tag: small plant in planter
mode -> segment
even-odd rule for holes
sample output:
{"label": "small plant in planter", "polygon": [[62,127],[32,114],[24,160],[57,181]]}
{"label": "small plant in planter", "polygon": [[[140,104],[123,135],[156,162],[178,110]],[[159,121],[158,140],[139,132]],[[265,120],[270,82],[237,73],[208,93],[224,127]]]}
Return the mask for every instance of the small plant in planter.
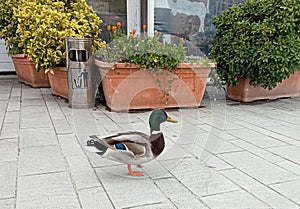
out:
{"label": "small plant in planter", "polygon": [[186,51],[183,43],[184,41],[182,38],[180,43],[161,43],[163,42],[162,38],[159,33],[156,33],[155,36],[149,36],[145,34],[140,36],[133,33],[132,31],[129,37],[122,35],[114,36],[113,41],[109,43],[106,47],[96,51],[95,55],[97,59],[104,61],[113,62],[119,62],[134,63],[138,65],[142,69],[146,69],[150,70],[161,69],[171,70],[175,67],[181,62],[185,61],[185,55]]}
{"label": "small plant in planter", "polygon": [[238,84],[238,78],[249,78],[252,85],[256,86],[260,86],[266,89],[272,89],[295,72],[300,69],[300,58],[299,54],[300,48],[300,27],[300,1],[290,0],[283,1],[267,0],[250,0],[245,3],[233,6],[221,15],[215,17],[214,24],[217,29],[217,33],[212,42],[213,46],[209,56],[217,62],[217,71],[223,81],[230,86],[234,86]]}
{"label": "small plant in planter", "polygon": [[116,28],[113,32],[113,41],[108,44],[104,47],[96,51],[95,55],[96,59],[107,62],[118,63],[134,63],[143,70],[149,70],[154,72],[160,69],[171,71],[175,70],[179,63],[189,63],[200,64],[204,66],[210,66],[211,61],[205,57],[195,57],[191,56],[187,57],[186,54],[185,39],[172,36],[171,42],[165,42],[164,37],[161,33],[155,32],[155,36],[150,36],[144,33],[140,35],[136,35],[134,29],[129,36],[120,34],[116,36],[114,31],[119,29],[117,25]]}
{"label": "small plant in planter", "polygon": [[61,65],[65,66],[66,60],[65,37],[93,37],[93,46],[97,49],[103,46],[104,44],[98,37],[100,31],[99,26],[102,22],[90,6],[87,5],[85,0],[58,1],[42,0],[35,1],[31,0],[28,1],[22,0],[17,9],[14,10],[14,16],[18,21],[17,35],[20,39],[19,47],[23,48],[24,53],[28,55],[36,65],[38,71],[43,69],[46,72],[52,71],[54,67]]}
{"label": "small plant in planter", "polygon": [[[99,67],[100,73],[102,77],[102,84],[107,106],[115,111],[134,109],[178,107],[195,107],[200,105],[205,88],[207,78],[210,71],[210,66],[208,62],[203,62],[203,58],[195,58],[191,59],[194,64],[186,63],[188,60],[183,39],[177,39],[173,36],[170,43],[166,42],[161,34],[156,33],[153,37],[145,34],[137,35],[133,30],[129,36],[122,36],[114,37],[112,41],[106,47],[96,51],[96,63]],[[189,78],[194,79],[194,81],[188,80]],[[182,97],[185,93],[187,97]]]}

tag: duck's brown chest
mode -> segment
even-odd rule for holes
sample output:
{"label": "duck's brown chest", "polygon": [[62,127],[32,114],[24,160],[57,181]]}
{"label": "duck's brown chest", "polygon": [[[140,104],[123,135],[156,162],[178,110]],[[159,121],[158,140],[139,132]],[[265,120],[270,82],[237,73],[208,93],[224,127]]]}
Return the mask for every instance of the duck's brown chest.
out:
{"label": "duck's brown chest", "polygon": [[164,149],[165,145],[164,137],[162,133],[157,133],[159,134],[152,134],[150,137],[151,146],[151,150],[154,156],[155,157],[156,157],[161,154],[161,153]]}

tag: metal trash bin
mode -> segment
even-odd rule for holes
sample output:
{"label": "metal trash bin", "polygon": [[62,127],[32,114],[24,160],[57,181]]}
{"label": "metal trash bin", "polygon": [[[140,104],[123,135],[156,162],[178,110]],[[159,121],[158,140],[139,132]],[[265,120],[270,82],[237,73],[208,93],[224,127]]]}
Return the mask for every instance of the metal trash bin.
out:
{"label": "metal trash bin", "polygon": [[74,108],[90,108],[94,107],[95,103],[95,86],[93,81],[94,75],[93,61],[92,50],[92,38],[77,38],[71,37],[66,39],[67,64],[68,78],[68,91],[69,107]]}

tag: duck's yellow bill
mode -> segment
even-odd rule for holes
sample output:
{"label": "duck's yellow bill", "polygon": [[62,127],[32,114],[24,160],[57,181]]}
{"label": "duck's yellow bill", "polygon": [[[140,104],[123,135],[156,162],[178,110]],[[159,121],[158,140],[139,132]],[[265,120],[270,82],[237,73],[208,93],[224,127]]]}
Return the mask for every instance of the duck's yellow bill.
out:
{"label": "duck's yellow bill", "polygon": [[167,117],[167,121],[166,119],[167,122],[177,123],[178,121],[171,118],[172,117]]}

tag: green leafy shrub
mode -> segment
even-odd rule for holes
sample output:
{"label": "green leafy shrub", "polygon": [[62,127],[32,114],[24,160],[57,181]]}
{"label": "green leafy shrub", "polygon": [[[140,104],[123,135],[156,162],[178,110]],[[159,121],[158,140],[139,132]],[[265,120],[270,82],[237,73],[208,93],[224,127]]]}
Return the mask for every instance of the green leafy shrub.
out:
{"label": "green leafy shrub", "polygon": [[18,1],[16,0],[0,0],[0,38],[5,40],[8,50],[10,54],[15,54],[20,53],[22,52],[22,48],[18,47],[19,40],[16,36],[16,32],[17,30],[18,24],[17,20],[13,18],[13,13],[14,9],[16,6]]}
{"label": "green leafy shrub", "polygon": [[14,16],[18,21],[17,36],[20,38],[19,47],[23,48],[23,52],[30,57],[36,65],[38,71],[43,69],[47,72],[53,70],[51,69],[58,65],[64,65],[66,60],[65,37],[92,37],[94,40],[93,44],[96,50],[104,45],[98,37],[100,31],[99,27],[102,22],[90,6],[86,4],[85,0],[72,0],[59,1],[41,0],[22,0],[20,6],[14,10]]}
{"label": "green leafy shrub", "polygon": [[210,55],[217,63],[217,71],[226,84],[231,85],[237,85],[237,76],[246,77],[250,77],[251,84],[271,89],[284,79],[289,77],[296,70],[300,69],[300,58],[299,54],[300,50],[300,1],[294,0],[250,0],[245,3],[239,5],[235,5],[219,16],[215,17],[214,24],[217,29],[217,33],[213,40],[213,46]]}

